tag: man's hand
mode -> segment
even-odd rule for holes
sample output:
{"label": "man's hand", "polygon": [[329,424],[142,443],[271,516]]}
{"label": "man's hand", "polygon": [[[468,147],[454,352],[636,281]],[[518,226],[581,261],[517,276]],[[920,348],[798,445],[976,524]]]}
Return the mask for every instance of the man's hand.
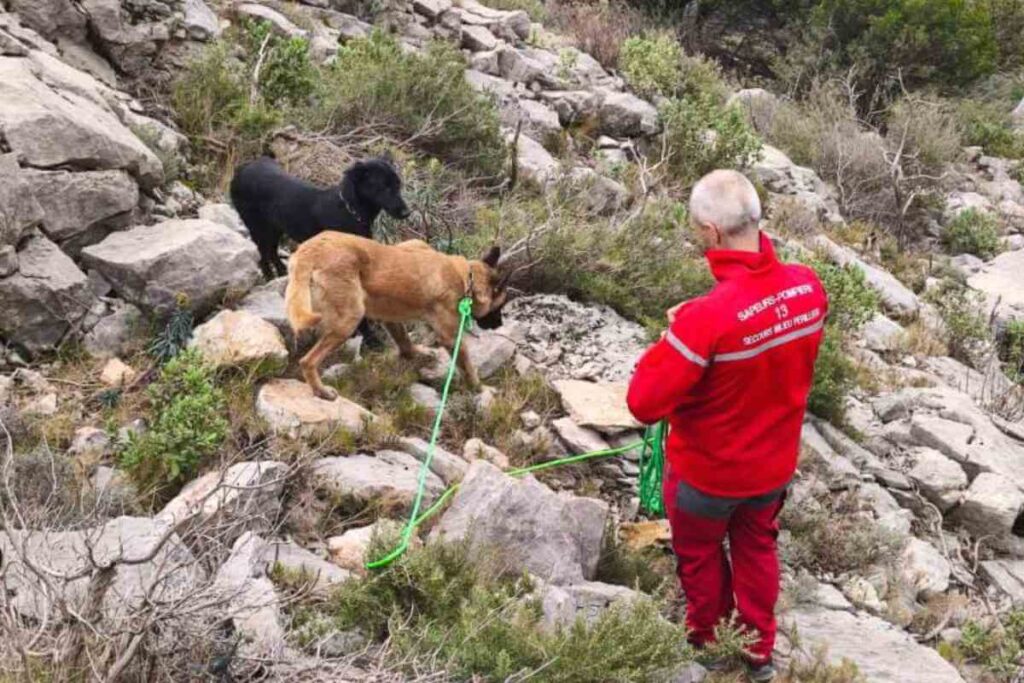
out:
{"label": "man's hand", "polygon": [[670,326],[674,321],[674,319],[679,310],[684,304],[686,302],[682,302],[667,310],[666,313],[667,320]]}

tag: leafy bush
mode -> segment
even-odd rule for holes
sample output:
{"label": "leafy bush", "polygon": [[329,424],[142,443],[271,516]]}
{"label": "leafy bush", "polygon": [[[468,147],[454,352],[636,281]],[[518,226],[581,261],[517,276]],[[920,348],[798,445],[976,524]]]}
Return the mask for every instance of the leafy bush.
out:
{"label": "leafy bush", "polygon": [[761,142],[751,129],[741,109],[736,106],[725,107],[715,102],[711,96],[702,96],[671,99],[661,107],[660,114],[670,156],[670,167],[680,181],[688,186],[710,171],[720,168],[742,168],[752,163],[760,152]]}
{"label": "leafy bush", "polygon": [[969,253],[986,260],[998,254],[1001,249],[1001,245],[999,224],[996,218],[985,212],[970,208],[957,215],[944,230],[942,236],[943,241],[950,253],[955,254]]}
{"label": "leafy bush", "polygon": [[838,266],[816,257],[804,261],[815,270],[829,298],[829,314],[815,367],[814,381],[808,400],[808,409],[816,415],[840,426],[845,422],[845,398],[856,385],[857,369],[846,353],[845,345],[851,332],[856,330],[871,318],[878,307],[877,294],[867,285],[863,272],[855,266]]}
{"label": "leafy bush", "polygon": [[228,434],[228,422],[224,417],[226,402],[223,391],[216,385],[214,370],[204,362],[197,351],[187,349],[164,365],[157,380],[147,389],[153,416],[147,429],[140,435],[132,435],[120,453],[120,464],[144,492],[154,492],[181,484],[193,475],[204,461],[216,453]]}
{"label": "leafy bush", "polygon": [[944,341],[951,356],[970,365],[976,365],[991,339],[987,315],[983,309],[983,298],[981,294],[970,289],[961,283],[949,280],[929,292],[926,298],[936,307],[944,324]]}
{"label": "leafy bush", "polygon": [[961,664],[966,660],[979,666],[1000,681],[1011,681],[1019,671],[1019,661],[1024,652],[1024,611],[1014,610],[1000,618],[1000,624],[985,624],[975,620],[968,621],[963,627],[961,640],[957,643],[940,648],[940,653],[957,664]]}
{"label": "leafy bush", "polygon": [[173,85],[171,101],[182,129],[191,139],[203,169],[198,180],[204,189],[224,184],[236,160],[260,153],[268,134],[294,111],[309,104],[309,99],[317,89],[318,73],[310,61],[308,41],[302,38],[285,38],[275,34],[269,22],[247,21],[208,47],[199,58],[189,64]]}
{"label": "leafy bush", "polygon": [[1013,320],[1007,326],[1003,334],[1001,347],[1003,359],[1006,363],[1006,372],[1013,381],[1024,384],[1024,320]]}
{"label": "leafy bush", "polygon": [[501,135],[497,111],[492,99],[475,91],[464,78],[465,63],[457,49],[447,43],[435,42],[422,54],[409,54],[403,51],[397,39],[376,31],[368,37],[351,41],[341,48],[333,64],[325,71],[321,104],[311,114],[310,124],[315,128],[344,132],[352,128],[371,126],[398,137],[415,139],[416,146],[475,172],[491,175],[500,173],[506,158],[506,149]]}
{"label": "leafy bush", "polygon": [[892,559],[898,552],[902,543],[897,535],[879,526],[871,517],[871,513],[855,510],[856,503],[849,498],[826,499],[824,507],[813,501],[785,506],[780,516],[780,524],[788,533],[788,538],[782,545],[782,555],[788,567],[839,574],[865,568],[878,562]]}
{"label": "leafy bush", "polygon": [[623,75],[633,88],[642,95],[649,98],[659,95],[666,97],[709,97],[713,102],[722,103],[728,92],[716,63],[702,57],[685,55],[677,40],[671,34],[661,33],[651,38],[631,37],[623,43],[619,60]]}
{"label": "leafy bush", "polygon": [[[564,630],[549,632],[542,627],[539,604],[529,596],[533,588],[529,580],[506,573],[492,560],[481,559],[480,552],[471,553],[467,543],[434,544],[412,551],[383,572],[342,584],[331,597],[325,609],[330,626],[340,629],[358,628],[375,639],[388,638],[398,657],[409,666],[419,658],[428,658],[434,667],[459,680],[475,677],[489,681],[505,680],[529,671],[533,680],[571,683],[598,680],[650,680],[693,656],[685,641],[685,631],[660,617],[653,600],[607,610],[590,627],[581,621]],[[296,626],[325,616],[313,608],[296,618]]]}
{"label": "leafy bush", "polygon": [[960,101],[958,111],[960,123],[966,143],[982,147],[987,154],[1010,158],[1018,158],[1024,156],[1024,137],[1013,128],[1009,114],[1010,108],[1003,103],[982,102],[971,98]]}

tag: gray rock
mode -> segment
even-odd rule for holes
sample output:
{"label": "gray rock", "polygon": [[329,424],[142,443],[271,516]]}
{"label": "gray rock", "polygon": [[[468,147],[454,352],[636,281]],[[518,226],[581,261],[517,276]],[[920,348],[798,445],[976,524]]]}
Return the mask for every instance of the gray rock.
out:
{"label": "gray rock", "polygon": [[353,575],[344,569],[291,542],[279,541],[270,541],[265,544],[260,553],[260,557],[268,574],[274,571],[275,567],[279,567],[294,575],[298,575],[311,584],[312,593],[316,597],[324,598],[333,587],[348,580]]}
{"label": "gray rock", "polygon": [[413,0],[412,4],[414,11],[430,19],[437,19],[452,7],[452,0]]}
{"label": "gray rock", "polygon": [[980,563],[981,572],[990,583],[1009,597],[1015,607],[1024,606],[1024,560],[1016,560],[1002,559],[985,561]]}
{"label": "gray rock", "polygon": [[275,379],[265,383],[258,392],[256,402],[256,411],[275,433],[287,435],[291,438],[328,436],[339,430],[355,435],[361,434],[367,423],[374,419],[373,415],[360,406],[342,397],[329,401],[317,398],[305,382],[287,379]]}
{"label": "gray rock", "polygon": [[78,428],[75,432],[68,450],[69,455],[88,461],[97,461],[110,451],[110,439],[106,431],[95,427],[86,426]]}
{"label": "gray rock", "polygon": [[431,535],[431,541],[469,538],[474,545],[499,548],[511,567],[528,571],[558,586],[594,579],[608,515],[608,505],[599,500],[556,494],[530,476],[515,480],[483,460],[478,460],[472,463],[459,491],[454,496],[448,509]]}
{"label": "gray rock", "polygon": [[950,259],[950,264],[952,268],[965,278],[976,273],[984,267],[985,263],[983,260],[972,254],[959,254]]}
{"label": "gray rock", "polygon": [[247,368],[262,367],[265,371],[274,370],[279,371],[287,366],[289,354],[282,335],[274,325],[247,311],[222,310],[209,320],[194,329],[189,347],[197,350],[209,364],[215,367],[236,367]]}
{"label": "gray rock", "polygon": [[238,651],[242,656],[280,659],[288,649],[279,595],[266,572],[266,556],[268,543],[254,533],[247,532],[236,541],[228,558],[217,571],[213,587],[230,606],[228,611],[234,629],[244,637]]}
{"label": "gray rock", "polygon": [[919,310],[920,303],[916,295],[891,274],[886,271],[864,262],[849,248],[836,244],[823,235],[818,235],[812,239],[813,245],[823,250],[830,260],[839,265],[849,265],[859,268],[864,272],[867,283],[877,291],[885,308],[898,316],[911,316]]}
{"label": "gray rock", "polygon": [[189,535],[195,533],[201,538],[215,523],[220,541],[230,544],[244,532],[268,533],[274,526],[281,510],[280,500],[288,471],[287,464],[275,461],[240,462],[222,471],[212,471],[188,483],[176,497],[169,502],[154,519],[169,525],[188,523]]}
{"label": "gray rock", "polygon": [[0,154],[0,213],[0,246],[16,246],[33,228],[41,223],[43,216],[43,210],[27,181],[27,172],[19,167],[16,153]]}
{"label": "gray rock", "polygon": [[492,376],[512,359],[516,351],[516,344],[507,335],[494,331],[478,330],[467,335],[464,340],[471,361],[481,379],[487,379]]}
{"label": "gray rock", "polygon": [[466,461],[471,462],[482,458],[503,471],[508,469],[510,465],[509,461],[506,455],[496,448],[488,445],[478,438],[473,438],[466,441],[463,448],[463,457]]}
{"label": "gray rock", "polygon": [[563,406],[577,425],[593,429],[601,433],[612,434],[641,427],[629,411],[626,402],[627,385],[620,383],[598,383],[575,380],[556,380],[553,385],[561,400]]}
{"label": "gray rock", "polygon": [[470,25],[463,28],[462,33],[462,46],[474,52],[482,52],[495,49],[499,43],[498,39],[485,26],[474,26]]}
{"label": "gray rock", "polygon": [[0,247],[0,278],[6,277],[18,271],[18,258],[16,250],[13,245],[4,245]]}
{"label": "gray rock", "polygon": [[682,665],[677,669],[671,673],[667,679],[668,683],[702,683],[707,680],[709,673],[705,667],[696,662],[689,662]]}
{"label": "gray rock", "polygon": [[925,497],[933,503],[944,513],[958,503],[968,483],[967,477],[960,465],[933,448],[918,448],[913,451],[915,465],[908,473],[909,478],[918,485]]}
{"label": "gray rock", "polygon": [[609,445],[596,431],[578,426],[571,418],[559,418],[552,422],[552,426],[559,437],[565,444],[571,454],[579,454],[608,449]]}
{"label": "gray rock", "polygon": [[224,203],[213,203],[206,204],[199,208],[198,213],[199,218],[205,220],[223,225],[230,228],[244,237],[249,238],[249,232],[241,218],[236,211],[231,205]]}
{"label": "gray rock", "polygon": [[935,650],[917,643],[910,634],[878,618],[862,614],[802,607],[783,617],[783,622],[792,624],[800,635],[801,649],[791,653],[797,658],[812,657],[819,647],[824,651],[829,662],[838,664],[845,659],[856,663],[860,673],[868,681],[899,683],[965,683],[953,665],[945,661]]}
{"label": "gray rock", "polygon": [[[462,480],[468,468],[468,463],[462,458],[436,445],[431,460],[430,471],[436,475],[447,485],[451,485]],[[398,440],[400,449],[422,463],[428,454],[429,443],[421,438],[413,437],[404,437]]]}
{"label": "gray rock", "polygon": [[959,463],[967,463],[970,458],[970,446],[974,437],[974,428],[970,425],[927,414],[915,414],[911,421],[911,434],[919,443],[937,450]]}
{"label": "gray rock", "polygon": [[562,128],[558,114],[546,105],[535,100],[521,99],[516,102],[516,107],[519,114],[517,118],[523,122],[524,128],[528,134],[535,135],[542,139],[562,133]]}
{"label": "gray rock", "polygon": [[593,213],[600,215],[605,215],[614,213],[624,206],[629,200],[629,191],[624,185],[610,178],[601,175],[587,167],[576,167],[569,173],[568,178],[571,184],[576,190],[581,192],[584,206]]}
{"label": "gray rock", "polygon": [[885,352],[894,351],[900,348],[905,337],[905,333],[902,327],[880,313],[876,313],[873,318],[863,325],[860,331],[860,336],[868,349],[879,352]]}
{"label": "gray rock", "polygon": [[1024,504],[1024,495],[1019,488],[1002,476],[990,473],[982,473],[975,478],[967,490],[957,516],[959,523],[976,537],[986,536],[1005,537],[1011,536],[1015,522]]}
{"label": "gray rock", "polygon": [[308,37],[308,32],[300,28],[282,14],[269,7],[253,3],[244,3],[236,6],[235,10],[239,15],[258,20],[269,22],[276,32],[288,38],[299,37],[304,38]]}
{"label": "gray rock", "polygon": [[[374,456],[360,454],[322,458],[312,462],[312,478],[316,487],[359,505],[369,505],[377,502],[408,509],[412,505],[417,489],[420,464],[415,458],[407,454],[394,451],[383,451]],[[431,472],[427,472],[423,501],[425,506],[431,504],[444,489],[443,481]]]}
{"label": "gray rock", "polygon": [[615,137],[634,137],[655,135],[661,130],[657,109],[648,102],[630,93],[605,91],[598,112],[600,131],[607,135]]}
{"label": "gray rock", "polygon": [[[59,92],[49,87],[37,77],[39,63],[17,58],[0,57],[0,125],[9,148],[18,154],[24,162],[38,168],[66,167],[92,169],[125,169],[135,176],[145,188],[156,187],[163,179],[163,170],[159,159],[109,110],[90,98],[69,90]],[[97,90],[106,89],[86,74],[64,67],[77,81]]]}
{"label": "gray rock", "polygon": [[74,262],[49,240],[41,235],[28,238],[18,256],[18,272],[0,280],[0,308],[4,313],[0,318],[0,333],[9,340],[23,346],[31,353],[50,350],[56,347],[70,331],[75,330],[95,302],[86,276],[77,267]]}
{"label": "gray rock", "polygon": [[[970,287],[981,292],[988,302],[987,311],[996,308],[996,320],[1005,321],[1024,317],[1024,289],[1020,283],[1020,273],[1024,271],[1024,250],[1018,250],[1003,253],[984,265],[982,269],[967,280]],[[998,307],[994,306],[998,300]]]}
{"label": "gray rock", "polygon": [[108,358],[122,356],[128,349],[131,342],[138,339],[139,335],[143,328],[143,317],[141,311],[133,305],[120,301],[114,301],[112,312],[101,318],[83,338],[83,346],[90,355],[97,358]]}
{"label": "gray rock", "polygon": [[190,38],[202,41],[210,40],[219,36],[221,32],[220,24],[217,15],[206,4],[203,0],[184,0],[184,26]]}
{"label": "gray rock", "polygon": [[539,585],[533,595],[540,600],[544,626],[551,630],[570,628],[579,618],[589,625],[594,624],[606,610],[614,605],[626,605],[651,598],[642,593],[623,586],[591,581],[580,582],[564,586],[550,584],[538,579]]}
{"label": "gray rock", "polygon": [[824,438],[816,427],[806,422],[802,427],[801,438],[801,445],[816,456],[821,465],[830,487],[834,489],[841,489],[853,487],[860,481],[860,472],[849,460],[835,451]]}
{"label": "gray rock", "polygon": [[490,94],[500,103],[514,100],[516,96],[514,84],[496,76],[489,71],[489,57],[492,53],[478,53],[472,58],[473,69],[467,69],[464,73],[467,82],[477,91]]}
{"label": "gray rock", "polygon": [[414,403],[423,408],[431,415],[435,415],[440,406],[441,401],[439,392],[431,386],[420,383],[415,383],[409,387],[410,395]]}
{"label": "gray rock", "polygon": [[636,361],[649,344],[643,327],[620,316],[608,307],[580,304],[560,295],[535,295],[514,299],[503,311],[508,336],[516,340],[520,352],[550,379],[575,379],[612,382],[628,381]]}
{"label": "gray rock", "polygon": [[905,418],[909,416],[909,410],[906,399],[902,396],[898,394],[883,394],[874,400],[871,405],[874,412],[883,423],[887,423],[897,420]]}
{"label": "gray rock", "polygon": [[903,584],[913,588],[915,597],[926,599],[946,591],[950,584],[951,564],[933,545],[914,537],[909,537],[900,557],[900,573]]}
{"label": "gray rock", "polygon": [[[112,581],[101,601],[101,612],[112,626],[147,601],[170,604],[196,590],[204,575],[190,552],[175,534],[154,553],[168,530],[164,524],[148,518],[118,517],[98,526],[74,531],[30,531],[10,528],[0,535],[0,583],[8,592],[8,606],[28,618],[41,619],[46,615],[56,617],[57,605],[50,588],[54,587],[73,608],[82,609],[86,603],[90,572],[82,571],[91,566],[90,555],[100,566],[117,564]],[[54,581],[40,582],[36,573],[26,570],[15,547],[23,548],[28,557],[44,571],[69,575],[83,573],[83,577],[70,582]],[[143,562],[151,553],[153,559]]]}
{"label": "gray rock", "polygon": [[[527,85],[545,77],[546,69],[544,64],[531,58],[522,50],[509,46],[505,46],[498,51],[498,66],[500,76],[506,80]],[[470,27],[464,27],[464,32]]]}
{"label": "gray rock", "polygon": [[[527,135],[521,134],[516,144],[517,162],[520,176],[525,179],[533,181],[541,185],[545,185],[556,178],[560,171],[561,165],[541,144]],[[510,142],[515,136],[510,132],[507,137]]]}
{"label": "gray rock", "polygon": [[871,505],[875,517],[879,526],[901,537],[909,537],[912,527],[913,513],[901,507],[891,493],[883,487],[873,483],[863,483],[857,492],[860,498]]}
{"label": "gray rock", "polygon": [[548,90],[540,93],[541,100],[552,106],[557,113],[562,126],[569,126],[580,121],[596,118],[600,110],[602,99],[602,95],[586,90],[568,91]]}
{"label": "gray rock", "polygon": [[284,294],[287,279],[282,277],[257,287],[249,292],[236,306],[236,310],[248,312],[274,325],[286,340],[292,340],[293,334],[286,313]]}
{"label": "gray rock", "polygon": [[202,313],[217,305],[226,292],[245,293],[259,280],[258,257],[254,244],[223,225],[201,220],[171,220],[112,234],[103,241],[82,250],[82,262],[102,273],[122,298],[160,315],[175,309],[179,295],[186,296],[190,307]]}

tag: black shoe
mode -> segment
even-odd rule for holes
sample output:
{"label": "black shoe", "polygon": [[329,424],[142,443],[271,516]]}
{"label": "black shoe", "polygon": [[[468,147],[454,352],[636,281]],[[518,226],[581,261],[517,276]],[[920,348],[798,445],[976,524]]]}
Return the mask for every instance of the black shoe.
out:
{"label": "black shoe", "polygon": [[748,674],[749,679],[754,683],[768,683],[774,680],[777,672],[772,661],[757,665],[753,664],[749,665]]}

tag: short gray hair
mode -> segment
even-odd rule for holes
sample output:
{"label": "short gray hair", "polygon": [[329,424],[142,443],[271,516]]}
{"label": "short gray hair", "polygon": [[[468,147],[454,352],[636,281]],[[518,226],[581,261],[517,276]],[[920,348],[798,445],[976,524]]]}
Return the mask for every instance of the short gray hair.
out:
{"label": "short gray hair", "polygon": [[689,205],[690,217],[700,225],[713,224],[729,235],[736,236],[758,227],[762,212],[759,196],[753,184],[742,174],[733,170],[715,170],[701,178],[692,189]]}

